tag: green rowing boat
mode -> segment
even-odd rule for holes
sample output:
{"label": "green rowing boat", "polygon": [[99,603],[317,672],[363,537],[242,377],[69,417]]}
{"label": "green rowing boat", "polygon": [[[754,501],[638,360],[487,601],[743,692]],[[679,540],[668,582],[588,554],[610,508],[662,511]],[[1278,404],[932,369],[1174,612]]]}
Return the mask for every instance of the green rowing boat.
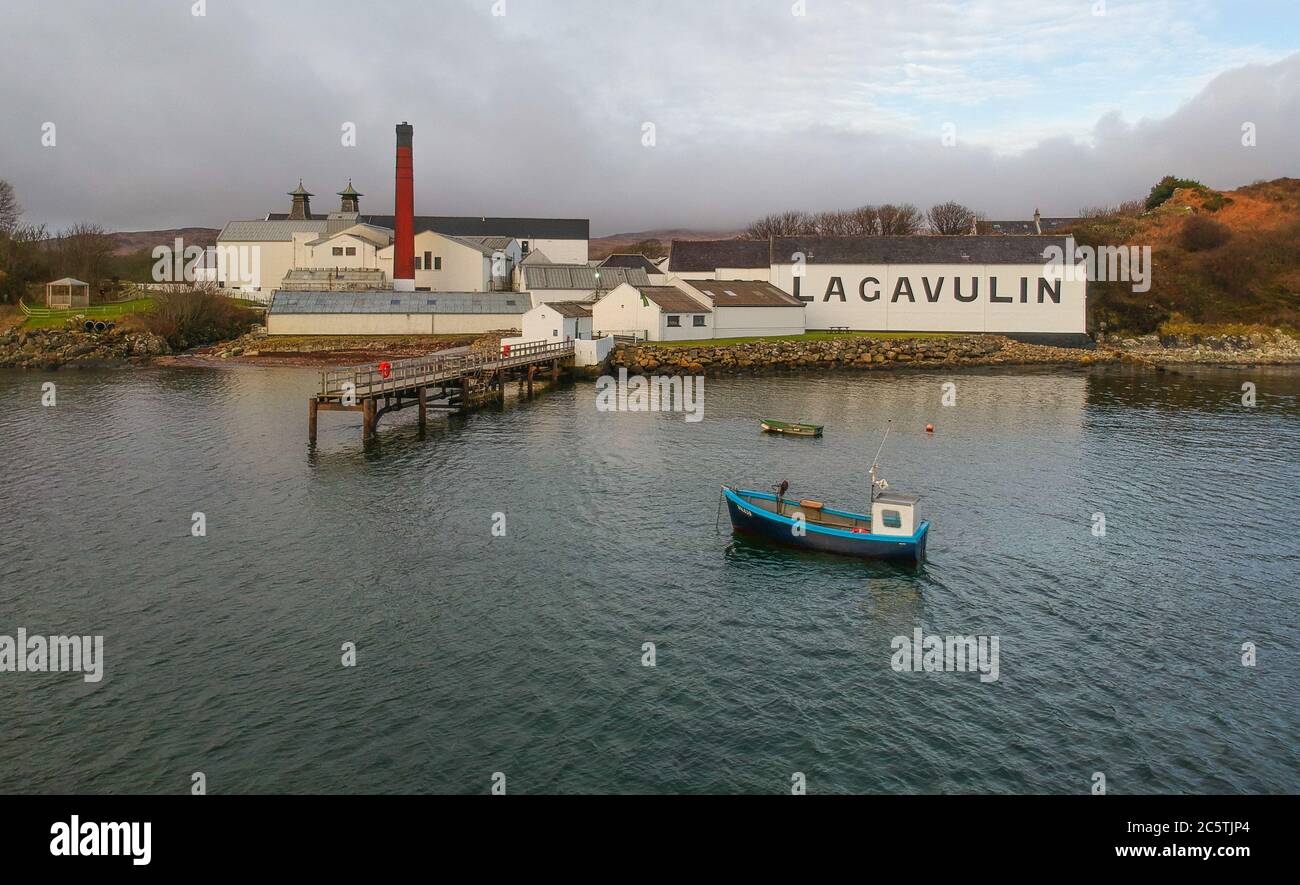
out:
{"label": "green rowing boat", "polygon": [[764,432],[806,437],[820,437],[823,433],[824,426],[780,421],[772,419],[761,419],[761,425]]}

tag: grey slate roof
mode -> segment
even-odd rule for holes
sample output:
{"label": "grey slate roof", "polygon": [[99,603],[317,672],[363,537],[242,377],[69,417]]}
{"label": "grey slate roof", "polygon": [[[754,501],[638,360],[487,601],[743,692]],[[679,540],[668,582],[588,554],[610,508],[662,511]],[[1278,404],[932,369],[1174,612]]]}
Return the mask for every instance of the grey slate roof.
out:
{"label": "grey slate roof", "polygon": [[637,287],[649,285],[649,276],[644,270],[623,268],[595,268],[585,265],[538,264],[540,265],[522,265],[524,276],[524,287],[527,291],[548,290],[577,290],[608,291],[625,282]]}
{"label": "grey slate roof", "polygon": [[226,224],[218,238],[218,242],[254,242],[291,241],[294,233],[300,232],[322,234],[326,233],[329,223],[325,218],[317,220],[233,221]]}
{"label": "grey slate roof", "polygon": [[564,317],[569,318],[588,318],[593,316],[592,305],[587,303],[568,301],[570,302],[559,302],[547,303],[546,306],[554,310]]}
{"label": "grey slate roof", "polygon": [[687,283],[710,299],[715,307],[803,307],[804,303],[768,282],[740,281],[687,281]]}
{"label": "grey slate roof", "polygon": [[[549,239],[590,240],[590,220],[584,219],[494,217],[415,216],[415,234],[429,230],[454,236],[505,236],[522,240]],[[394,216],[362,214],[359,221],[391,229],[395,228]],[[285,220],[287,213],[269,213],[267,220]]]}
{"label": "grey slate roof", "polygon": [[671,246],[669,272],[712,272],[720,268],[730,268],[747,269],[766,268],[770,266],[767,240],[731,240],[696,241],[674,240]]}
{"label": "grey slate roof", "polygon": [[474,243],[494,252],[506,249],[514,240],[514,237],[502,236],[467,236],[459,238],[469,242]]}
{"label": "grey slate roof", "polygon": [[275,314],[522,314],[531,308],[530,299],[523,293],[387,292],[298,292],[276,291],[269,312]]}
{"label": "grey slate roof", "polygon": [[712,309],[701,303],[685,292],[673,286],[638,286],[641,295],[658,305],[664,312],[675,313],[699,314],[712,313]]}
{"label": "grey slate roof", "polygon": [[603,268],[637,268],[645,270],[647,274],[658,274],[662,273],[661,269],[645,256],[640,254],[615,253],[611,255],[598,265]]}
{"label": "grey slate roof", "polygon": [[1065,249],[1065,237],[1056,236],[918,236],[884,237],[778,237],[772,239],[772,255],[775,263],[790,264],[795,253],[803,253],[808,264],[1041,264],[1046,260],[1044,252],[1050,245]]}

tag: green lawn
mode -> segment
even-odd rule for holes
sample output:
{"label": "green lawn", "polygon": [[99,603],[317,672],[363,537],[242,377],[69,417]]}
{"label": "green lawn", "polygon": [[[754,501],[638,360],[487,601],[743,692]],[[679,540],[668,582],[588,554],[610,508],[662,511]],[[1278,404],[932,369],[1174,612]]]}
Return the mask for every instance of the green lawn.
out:
{"label": "green lawn", "polygon": [[784,336],[689,340],[683,341],[642,342],[648,346],[672,348],[726,346],[758,342],[785,342],[818,341],[841,339],[897,340],[914,339],[934,339],[958,337],[966,333],[925,333],[851,332],[845,333],[821,331],[815,331],[800,335]]}
{"label": "green lawn", "polygon": [[[48,315],[28,316],[21,327],[27,329],[35,329],[64,328],[68,319],[83,313],[90,319],[116,322],[128,314],[144,312],[152,308],[153,298],[139,298],[111,304],[96,304],[91,306],[91,310],[77,309],[51,311]],[[44,308],[32,308],[42,312]]]}

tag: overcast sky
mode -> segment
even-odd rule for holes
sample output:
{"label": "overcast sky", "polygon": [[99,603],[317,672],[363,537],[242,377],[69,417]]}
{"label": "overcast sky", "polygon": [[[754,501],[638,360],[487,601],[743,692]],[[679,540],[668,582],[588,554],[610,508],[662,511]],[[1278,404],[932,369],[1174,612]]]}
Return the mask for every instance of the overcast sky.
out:
{"label": "overcast sky", "polygon": [[[1300,2],[1188,0],[804,0],[391,0],[206,0],[206,16],[194,16],[195,0],[4,0],[0,45],[0,176],[14,184],[29,221],[59,227],[84,219],[118,231],[206,225],[288,209],[287,192],[303,178],[319,211],[331,210],[349,177],[363,194],[362,211],[392,212],[393,124],[408,119],[415,127],[417,213],[590,217],[595,234],[665,228],[728,229],[770,211],[956,199],[997,218],[1074,214],[1080,207],[1143,196],[1156,179],[1170,172],[1225,188],[1300,172]],[[356,124],[357,146],[342,146],[342,126]],[[1244,123],[1254,123],[1257,146],[1242,146]],[[45,123],[55,124],[55,146],[41,145]]]}

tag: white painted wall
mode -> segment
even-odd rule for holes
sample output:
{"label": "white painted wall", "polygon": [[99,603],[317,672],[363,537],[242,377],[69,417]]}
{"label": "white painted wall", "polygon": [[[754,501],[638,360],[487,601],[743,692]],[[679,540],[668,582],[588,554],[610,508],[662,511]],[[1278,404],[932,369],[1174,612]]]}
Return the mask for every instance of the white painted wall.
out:
{"label": "white painted wall", "polygon": [[592,317],[565,317],[552,307],[541,305],[524,314],[523,321],[522,337],[531,340],[563,341],[592,337]]}
{"label": "white painted wall", "polygon": [[615,343],[613,337],[605,337],[594,340],[579,340],[575,342],[575,365],[579,367],[599,365],[607,358]]}
{"label": "white painted wall", "polygon": [[771,282],[772,274],[771,268],[720,268],[714,271],[681,272],[673,271],[670,276],[685,280],[725,281],[730,280]]}
{"label": "white painted wall", "polygon": [[720,281],[732,280],[743,281],[760,281],[767,282],[771,280],[771,268],[765,267],[761,268],[719,268],[713,278]]}
{"label": "white painted wall", "polygon": [[[373,269],[379,267],[378,253],[381,248],[366,240],[355,236],[340,234],[317,246],[304,246],[307,263],[302,267],[313,269]],[[343,249],[344,255],[334,255],[333,251],[337,248]],[[349,249],[356,250],[354,255],[346,254]]]}
{"label": "white painted wall", "polygon": [[[415,236],[415,255],[423,265],[426,251],[430,258],[441,258],[441,270],[419,269],[415,271],[415,284],[418,289],[439,292],[473,292],[490,291],[491,275],[491,260],[478,249],[450,239],[431,231],[424,231]],[[394,246],[390,245],[378,253],[379,265],[393,280]]]}
{"label": "white painted wall", "polygon": [[582,302],[591,302],[601,294],[599,290],[586,289],[568,290],[545,289],[527,293],[532,299],[532,304],[537,305],[542,303],[571,301]]}
{"label": "white painted wall", "polygon": [[528,242],[530,251],[536,251],[540,249],[553,264],[585,264],[589,261],[588,240],[535,239],[528,236],[525,233],[512,234],[521,242]]}
{"label": "white painted wall", "polygon": [[267,332],[272,335],[423,335],[480,334],[489,332],[519,329],[520,321],[519,315],[467,314],[269,314],[267,321]]}
{"label": "white painted wall", "polygon": [[[1049,281],[1060,287],[1060,305],[1044,294],[1040,301],[1039,280],[1045,276],[1044,265],[961,265],[807,265],[799,282],[800,295],[807,298],[805,320],[807,329],[824,329],[841,326],[857,330],[1019,333],[1082,333],[1086,331],[1086,281],[1080,268],[1078,279]],[[787,292],[795,294],[793,265],[775,265],[772,282]],[[965,303],[955,298],[958,280],[963,298],[971,298],[974,280],[978,281],[978,298]],[[837,291],[826,297],[833,278],[842,281],[843,299]],[[991,299],[994,284],[999,302]],[[1021,292],[1022,279],[1027,281],[1026,293]]]}
{"label": "white painted wall", "polygon": [[301,240],[258,242],[218,241],[218,283],[229,289],[247,289],[255,291],[271,291],[278,288],[289,270],[295,268],[299,255],[305,260],[307,252],[306,243],[318,235],[306,234]]}
{"label": "white painted wall", "polygon": [[799,335],[805,333],[804,320],[805,309],[801,307],[726,307],[714,302],[714,337],[724,338]]}
{"label": "white painted wall", "polygon": [[643,304],[640,292],[629,284],[624,283],[612,290],[593,306],[593,327],[596,333],[641,334],[652,340],[662,340],[657,337],[662,324],[658,306],[651,302],[648,307]]}

